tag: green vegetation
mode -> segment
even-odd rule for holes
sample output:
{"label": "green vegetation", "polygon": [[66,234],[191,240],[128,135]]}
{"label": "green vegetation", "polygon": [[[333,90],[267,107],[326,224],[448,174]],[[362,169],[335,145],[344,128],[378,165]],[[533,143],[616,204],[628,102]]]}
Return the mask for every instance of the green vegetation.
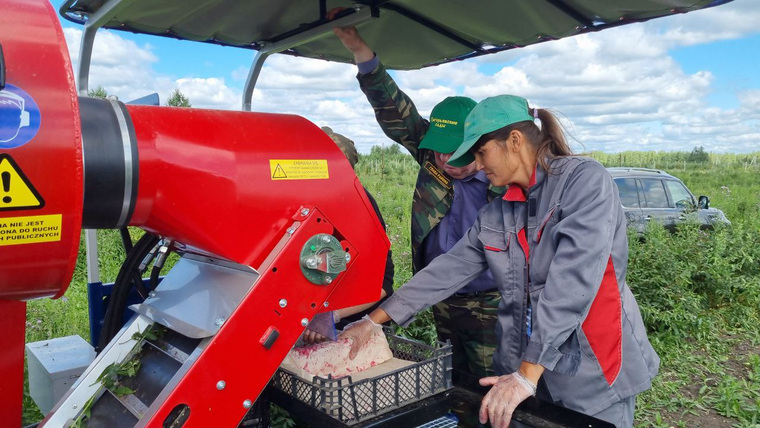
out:
{"label": "green vegetation", "polygon": [[[708,195],[713,206],[722,208],[733,226],[705,232],[689,225],[681,227],[672,235],[653,225],[641,240],[631,235],[628,281],[639,303],[653,343],[662,360],[660,372],[651,390],[641,395],[637,401],[637,427],[716,427],[720,426],[755,427],[760,423],[760,242],[760,153],[744,155],[709,155],[706,161],[698,148],[691,152],[628,152],[617,154],[591,153],[593,157],[608,166],[629,166],[659,168],[679,177],[697,195]],[[418,167],[411,157],[391,146],[386,148],[375,147],[369,155],[362,155],[356,169],[358,176],[376,198],[387,224],[396,266],[396,288],[411,278],[409,226],[412,193]],[[72,284],[62,299],[55,301],[44,299],[28,303],[27,342],[74,334],[89,337],[87,311],[84,252],[82,248]],[[101,276],[104,282],[113,282],[125,256],[117,231],[99,231]],[[429,343],[436,337],[429,311],[402,332],[407,335]],[[31,423],[42,418],[28,395],[25,400],[24,423]],[[133,231],[135,240],[140,231]]]}
{"label": "green vegetation", "polygon": [[[722,426],[755,427],[760,423],[760,247],[760,153],[741,155],[708,155],[699,147],[690,152],[626,152],[618,154],[590,153],[606,166],[631,166],[663,169],[681,179],[697,195],[709,195],[712,206],[721,208],[732,222],[731,227],[705,232],[692,225],[685,225],[672,234],[653,224],[642,239],[630,236],[628,282],[640,305],[652,342],[661,358],[661,369],[652,389],[637,399],[636,426],[679,427],[713,427]],[[369,155],[362,156],[357,166],[357,173],[365,185],[376,197],[387,223],[396,265],[396,287],[400,286],[410,277],[409,214],[417,166],[411,158],[392,147],[384,149],[375,147]],[[406,329],[400,329],[404,334],[429,343],[435,339],[432,317],[429,310]]]}
{"label": "green vegetation", "polygon": [[105,88],[103,86],[99,86],[91,90],[90,88],[88,91],[88,96],[91,97],[96,98],[100,98],[104,99],[108,97],[109,95]]}
{"label": "green vegetation", "polygon": [[166,105],[176,107],[192,107],[188,97],[183,94],[179,89],[175,89],[172,93],[167,101]]}

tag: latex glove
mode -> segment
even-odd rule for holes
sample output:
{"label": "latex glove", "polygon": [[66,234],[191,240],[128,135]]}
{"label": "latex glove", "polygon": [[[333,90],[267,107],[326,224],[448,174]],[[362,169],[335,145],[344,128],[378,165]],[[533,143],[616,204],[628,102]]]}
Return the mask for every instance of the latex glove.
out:
{"label": "latex glove", "polygon": [[479,383],[483,386],[492,386],[491,390],[485,395],[482,401],[479,414],[479,422],[484,425],[489,419],[493,428],[507,428],[516,407],[529,396],[535,396],[536,392],[536,385],[522,375],[519,370],[509,375],[487,377],[480,379]]}
{"label": "latex glove", "polygon": [[378,332],[378,331],[382,333],[382,326],[371,320],[367,314],[361,320],[348,324],[343,331],[338,337],[338,339],[349,339],[351,343],[349,358],[353,360],[356,356],[360,348],[370,340],[372,336]]}

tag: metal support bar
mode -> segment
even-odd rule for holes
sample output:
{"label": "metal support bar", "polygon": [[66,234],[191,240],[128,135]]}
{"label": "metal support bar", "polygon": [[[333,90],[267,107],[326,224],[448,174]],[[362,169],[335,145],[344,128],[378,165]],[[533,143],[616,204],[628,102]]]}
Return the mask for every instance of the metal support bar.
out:
{"label": "metal support bar", "polygon": [[89,284],[100,282],[98,256],[98,248],[96,230],[92,229],[86,229],[85,232],[86,256],[87,266],[87,280]]}
{"label": "metal support bar", "polygon": [[80,52],[78,74],[78,91],[80,96],[87,96],[88,90],[88,80],[95,35],[98,29],[108,22],[124,5],[128,4],[132,0],[110,0],[101,7],[87,20],[80,45]]}
{"label": "metal support bar", "polygon": [[370,7],[362,6],[357,6],[354,13],[346,16],[315,27],[273,43],[259,42],[260,49],[254,58],[244,89],[243,94],[242,109],[245,111],[251,111],[253,91],[264,62],[270,54],[281,52],[309,42],[330,32],[335,27],[343,27],[361,24],[377,17],[376,10]]}
{"label": "metal support bar", "polygon": [[577,10],[573,8],[564,1],[562,0],[546,0],[551,4],[566,15],[571,18],[577,21],[581,25],[585,28],[592,28],[595,26],[593,21],[587,17]]}
{"label": "metal support bar", "polygon": [[381,8],[393,11],[437,33],[474,51],[482,52],[485,50],[479,45],[463,38],[446,28],[428,19],[421,15],[395,4],[388,3],[381,6]]}
{"label": "metal support bar", "polygon": [[90,27],[88,23],[85,27],[80,44],[80,48],[78,72],[78,92],[80,96],[88,96],[88,80],[95,35],[97,31],[98,27]]}

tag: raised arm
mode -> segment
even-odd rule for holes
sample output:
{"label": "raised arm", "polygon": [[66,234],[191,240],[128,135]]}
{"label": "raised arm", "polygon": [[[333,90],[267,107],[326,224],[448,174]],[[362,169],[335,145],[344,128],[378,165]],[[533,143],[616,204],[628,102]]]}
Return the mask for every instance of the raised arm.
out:
{"label": "raised arm", "polygon": [[[358,79],[361,88],[374,110],[377,121],[384,133],[391,139],[400,144],[422,165],[426,150],[420,151],[418,147],[429,126],[429,122],[420,116],[413,102],[405,93],[401,91],[386,70],[373,51],[363,39],[355,27],[334,27],[333,32],[341,41],[348,51],[354,55],[354,59],[359,69]],[[330,19],[340,10],[334,9],[327,14]]]}

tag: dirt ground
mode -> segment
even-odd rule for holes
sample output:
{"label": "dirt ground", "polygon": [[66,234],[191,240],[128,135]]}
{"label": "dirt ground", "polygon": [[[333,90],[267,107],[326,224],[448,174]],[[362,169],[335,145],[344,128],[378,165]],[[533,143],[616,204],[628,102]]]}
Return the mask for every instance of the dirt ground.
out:
{"label": "dirt ground", "polygon": [[[697,415],[677,411],[673,412],[662,411],[663,420],[669,422],[672,427],[682,426],[700,428],[712,428],[733,427],[738,423],[736,419],[727,418],[719,414],[713,409],[709,409],[705,412],[701,412],[697,409]],[[748,341],[737,344],[732,353],[734,357],[724,362],[726,371],[732,374],[738,378],[745,376],[746,368],[744,364],[748,355],[760,353],[760,351]],[[690,387],[684,391],[684,395],[691,398],[697,398],[700,389],[705,382],[701,379],[695,379]]]}

